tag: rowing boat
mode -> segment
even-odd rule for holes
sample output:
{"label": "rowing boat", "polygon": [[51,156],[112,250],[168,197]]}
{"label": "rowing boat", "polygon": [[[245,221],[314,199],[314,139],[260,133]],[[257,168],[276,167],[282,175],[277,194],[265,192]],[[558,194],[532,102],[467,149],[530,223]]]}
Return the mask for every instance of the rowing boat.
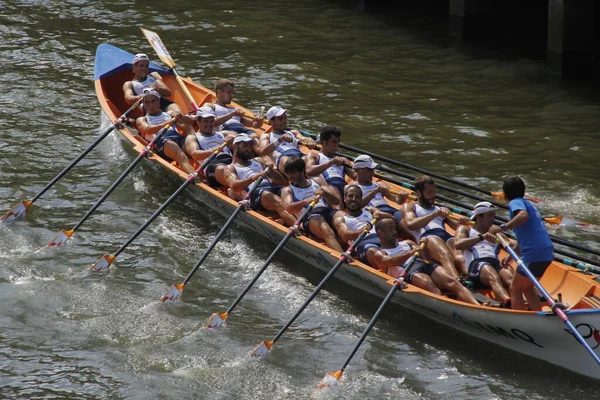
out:
{"label": "rowing boat", "polygon": [[[445,295],[436,295],[407,284],[392,297],[393,304],[409,308],[435,321],[473,336],[593,378],[600,379],[600,368],[558,317],[550,311],[535,312],[469,305]],[[552,296],[561,298],[569,307],[566,312],[570,320],[587,343],[596,353],[600,343],[600,286],[593,275],[584,274],[574,268],[554,261],[540,281]],[[117,120],[129,106],[125,103],[122,88],[124,82],[132,78],[131,66],[132,54],[109,44],[101,44],[97,49],[95,63],[95,87],[98,100],[104,112],[110,120]],[[355,288],[383,298],[394,284],[393,278],[355,260],[348,260],[334,276]],[[322,244],[301,235],[288,241],[284,251],[323,271],[328,271],[340,259],[340,253],[333,251]],[[236,222],[258,233],[273,243],[278,243],[289,232],[287,228],[268,216],[250,210],[240,214]],[[225,216],[230,215],[239,204],[222,193],[201,182],[190,184],[192,195],[209,208]],[[150,69],[160,74],[172,92],[171,100],[179,104],[182,109],[191,111],[194,107],[171,71],[151,62]],[[183,83],[198,105],[215,101],[215,93],[185,77]],[[131,127],[121,126],[118,131],[135,152],[141,153],[147,144]],[[156,155],[150,153],[149,160],[184,180],[188,176],[173,163],[168,162]],[[269,126],[264,124],[259,131],[269,132]],[[389,187],[400,188],[391,183]],[[489,292],[483,294],[491,296]]]}

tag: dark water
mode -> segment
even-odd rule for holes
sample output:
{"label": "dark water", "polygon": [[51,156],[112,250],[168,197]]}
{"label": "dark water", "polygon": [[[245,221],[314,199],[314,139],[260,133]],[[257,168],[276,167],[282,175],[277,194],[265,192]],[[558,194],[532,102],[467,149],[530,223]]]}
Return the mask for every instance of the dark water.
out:
{"label": "dark water", "polygon": [[[109,275],[90,274],[84,269],[105,253],[113,253],[180,184],[164,172],[142,163],[79,232],[66,249],[42,249],[54,234],[75,224],[134,158],[114,134],[33,206],[26,222],[0,227],[0,398],[254,398],[398,398],[547,399],[595,398],[600,386],[593,381],[467,337],[400,308],[388,309],[347,370],[342,386],[333,393],[314,393],[313,388],[325,373],[340,367],[380,301],[335,283],[322,292],[264,360],[253,360],[246,354],[263,339],[269,339],[288,320],[322,276],[307,265],[282,255],[246,299],[226,328],[212,332],[200,328],[208,316],[231,303],[273,248],[241,228],[228,235],[186,288],[183,302],[167,307],[156,302],[172,282],[181,282],[225,219],[211,215],[189,195],[183,196],[121,255]],[[415,12],[402,16],[358,13],[342,2],[308,0],[250,3],[235,1],[200,5],[179,1],[162,2],[0,1],[0,127],[0,197],[5,211],[22,198],[31,198],[106,126],[92,88],[95,46],[105,41],[133,52],[154,53],[137,28],[141,25],[158,32],[178,63],[178,72],[210,86],[221,76],[236,81],[237,101],[253,109],[276,104],[289,108],[294,126],[315,132],[325,123],[341,126],[345,142],[495,191],[505,173],[522,173],[531,193],[546,200],[539,207],[545,215],[563,214],[600,224],[598,172],[598,95],[582,84],[561,84],[548,79],[542,61],[502,51],[449,47],[440,16]],[[561,228],[552,232],[597,249],[598,232]]]}

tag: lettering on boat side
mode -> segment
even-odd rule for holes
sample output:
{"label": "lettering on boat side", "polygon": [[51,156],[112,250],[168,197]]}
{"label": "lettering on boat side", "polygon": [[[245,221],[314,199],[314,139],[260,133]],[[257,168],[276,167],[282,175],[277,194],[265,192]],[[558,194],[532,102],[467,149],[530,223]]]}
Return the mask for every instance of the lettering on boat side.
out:
{"label": "lettering on boat side", "polygon": [[535,340],[532,336],[525,332],[519,329],[513,328],[507,330],[501,327],[495,326],[495,327],[487,324],[483,324],[470,320],[467,318],[462,316],[455,311],[453,311],[453,318],[460,322],[464,324],[484,331],[516,340],[522,340],[530,343],[540,348],[545,347],[535,342]]}
{"label": "lettering on boat side", "polygon": [[420,310],[425,311],[432,314],[440,315],[440,313],[436,310],[432,308],[416,303],[411,300],[407,298],[403,298],[403,300],[401,301],[408,303],[414,307]]}
{"label": "lettering on boat side", "polygon": [[[585,323],[581,323],[574,326],[580,334],[588,343],[592,349],[597,349],[600,345],[600,332],[597,328],[592,325]],[[572,332],[568,329],[564,329],[564,330],[575,338]],[[584,329],[580,329],[581,326]],[[591,338],[593,340],[587,340]]]}

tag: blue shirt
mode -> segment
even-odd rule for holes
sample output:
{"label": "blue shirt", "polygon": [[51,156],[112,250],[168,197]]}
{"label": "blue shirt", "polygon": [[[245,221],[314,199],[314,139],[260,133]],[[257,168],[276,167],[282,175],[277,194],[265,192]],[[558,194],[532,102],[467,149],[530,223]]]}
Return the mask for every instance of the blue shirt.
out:
{"label": "blue shirt", "polygon": [[549,235],[544,227],[542,218],[536,207],[527,200],[521,198],[517,198],[509,201],[509,213],[511,220],[514,216],[516,211],[526,211],[528,215],[528,219],[526,223],[513,229],[516,235],[519,246],[521,250],[522,258],[525,263],[552,261],[554,254],[554,247]]}

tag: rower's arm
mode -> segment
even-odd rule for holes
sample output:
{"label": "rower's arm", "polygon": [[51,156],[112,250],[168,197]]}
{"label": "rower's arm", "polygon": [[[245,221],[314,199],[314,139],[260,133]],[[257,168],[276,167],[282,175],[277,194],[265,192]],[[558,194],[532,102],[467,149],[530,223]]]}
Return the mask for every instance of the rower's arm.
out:
{"label": "rower's arm", "polygon": [[[270,135],[266,134],[261,137],[261,145],[259,151],[259,156],[264,156],[273,153],[280,143],[286,140],[287,135],[283,135],[273,142],[269,141]],[[292,141],[288,140],[286,141]]]}
{"label": "rower's arm", "polygon": [[423,228],[437,217],[441,210],[441,209],[421,217],[417,217],[414,212],[414,204],[404,204],[404,218],[407,228],[412,231],[417,230]]}
{"label": "rower's arm", "polygon": [[129,105],[133,105],[136,102],[142,98],[142,96],[140,95],[136,95],[134,91],[132,81],[124,82],[123,89],[125,102]]}
{"label": "rower's arm", "polygon": [[340,199],[337,193],[337,189],[332,188],[323,178],[319,177],[312,178],[318,183],[323,191],[323,196],[329,205],[340,205]]}
{"label": "rower's arm", "polygon": [[455,241],[455,246],[456,250],[466,250],[471,248],[481,241],[483,240],[483,235],[473,237],[469,237],[470,227],[463,225],[458,228],[456,232]]}
{"label": "rower's arm", "polygon": [[405,262],[415,253],[420,250],[418,248],[402,253],[392,256],[389,255],[382,250],[378,250],[373,257],[373,262],[379,269],[384,270],[391,267],[397,266],[401,266]]}
{"label": "rower's arm", "polygon": [[217,126],[221,125],[229,120],[234,116],[236,115],[236,110],[221,116],[216,117],[214,121],[214,125]]}
{"label": "rower's arm", "polygon": [[239,192],[243,190],[254,182],[259,179],[262,174],[256,174],[248,178],[244,179],[239,179],[237,175],[233,166],[229,165],[226,169],[224,178],[227,185],[231,190],[235,192]]}
{"label": "rower's arm", "polygon": [[150,125],[145,117],[140,117],[136,120],[136,124],[139,132],[147,141],[153,140],[148,138],[160,131],[164,127],[169,124],[173,122],[170,120],[158,125]]}
{"label": "rower's arm", "polygon": [[169,97],[172,95],[171,91],[168,87],[164,82],[161,76],[156,72],[152,72],[151,75],[154,78],[156,82],[156,88],[158,93],[163,97]]}
{"label": "rower's arm", "polygon": [[362,208],[366,207],[373,198],[379,193],[380,193],[380,188],[378,185],[378,187],[370,192],[362,198],[361,202],[361,206]]}
{"label": "rower's arm", "polygon": [[209,157],[214,151],[214,149],[210,150],[204,150],[200,149],[198,142],[195,135],[190,135],[186,137],[185,144],[185,149],[186,153],[190,155],[191,158],[197,161],[203,160]]}
{"label": "rower's arm", "polygon": [[344,167],[344,173],[348,176],[354,181],[358,180],[357,179],[357,175],[356,171],[350,166],[346,165]]}
{"label": "rower's arm", "polygon": [[312,202],[314,196],[303,200],[295,201],[293,199],[292,190],[288,187],[284,187],[281,194],[282,203],[284,208],[288,213],[293,214],[300,212],[304,207]]}
{"label": "rower's arm", "polygon": [[333,159],[324,164],[318,165],[318,158],[319,158],[318,154],[312,152],[308,154],[306,162],[306,171],[307,175],[311,177],[318,176],[324,172],[330,167],[334,164]]}
{"label": "rower's arm", "polygon": [[339,235],[342,239],[344,243],[348,243],[350,241],[354,240],[363,232],[364,228],[359,229],[355,230],[351,230],[346,223],[344,217],[345,213],[342,211],[338,211],[334,216],[333,221],[333,225]]}

